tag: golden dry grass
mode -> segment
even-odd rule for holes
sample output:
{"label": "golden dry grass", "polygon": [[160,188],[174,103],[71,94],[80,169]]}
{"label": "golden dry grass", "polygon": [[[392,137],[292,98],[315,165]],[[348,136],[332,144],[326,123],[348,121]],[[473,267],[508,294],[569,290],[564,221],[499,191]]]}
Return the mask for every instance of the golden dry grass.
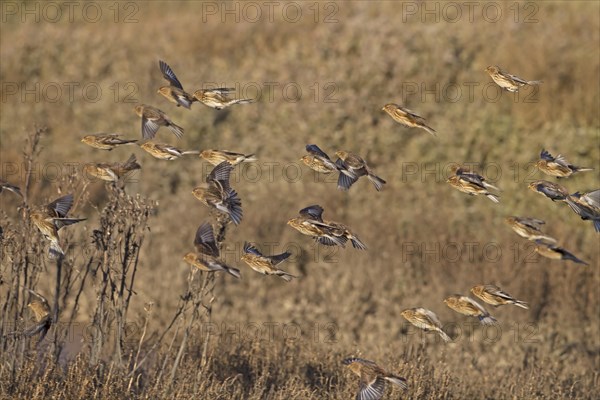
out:
{"label": "golden dry grass", "polygon": [[[376,361],[409,380],[408,398],[430,399],[445,398],[596,398],[600,363],[600,282],[598,238],[590,222],[581,221],[566,205],[554,203],[526,189],[528,181],[547,178],[531,168],[541,149],[564,154],[574,164],[596,168],[562,182],[570,192],[600,188],[600,97],[600,6],[593,2],[520,2],[518,20],[507,2],[497,23],[484,20],[480,2],[470,23],[466,8],[457,24],[445,21],[441,2],[437,21],[407,14],[405,7],[423,3],[357,1],[346,3],[320,2],[318,24],[309,3],[282,3],[272,22],[252,23],[246,19],[202,14],[202,8],[215,3],[217,10],[243,3],[159,2],[121,3],[118,23],[109,3],[98,3],[103,18],[92,24],[76,12],[74,21],[39,19],[4,13],[0,41],[2,112],[0,116],[1,178],[24,185],[23,143],[35,123],[49,127],[40,144],[29,194],[30,204],[42,204],[73,188],[80,199],[70,214],[89,220],[61,231],[61,239],[69,242],[64,278],[83,293],[71,289],[61,301],[60,321],[68,322],[72,311],[80,330],[92,324],[101,276],[83,278],[87,260],[93,256],[92,235],[113,197],[102,183],[80,177],[85,162],[124,162],[133,151],[143,167],[126,186],[126,192],[152,206],[141,249],[134,290],[126,317],[133,330],[122,346],[123,361],[114,363],[113,335],[98,360],[92,359],[91,336],[69,340],[59,368],[52,368],[51,350],[34,342],[19,347],[3,338],[0,398],[155,398],[336,399],[353,397],[358,383],[341,365],[342,358],[356,354]],[[223,257],[242,270],[243,280],[217,275],[210,324],[204,314],[194,322],[175,380],[167,382],[192,311],[188,309],[154,350],[188,288],[189,268],[182,260],[200,223],[214,217],[190,194],[210,169],[207,163],[193,156],[170,162],[158,160],[130,145],[105,153],[78,142],[85,133],[112,132],[140,138],[140,121],[132,109],[137,101],[159,107],[186,130],[180,142],[163,127],[157,137],[182,149],[216,148],[258,154],[258,164],[239,167],[232,183],[243,200],[244,218],[240,226],[228,228]],[[45,241],[21,221],[17,197],[2,192],[0,224],[5,233],[0,271],[3,333],[30,326],[30,318],[16,284],[28,285],[52,299],[56,266],[43,257]],[[298,161],[307,143],[316,143],[331,155],[340,148],[361,154],[388,184],[380,194],[362,178],[347,194],[336,190],[334,180],[316,176]],[[164,83],[157,65],[160,58],[169,63],[188,92],[209,83],[237,87],[240,97],[263,95],[256,103],[218,112],[195,103],[190,111],[177,108],[155,92]],[[531,310],[486,307],[500,322],[498,331],[482,328],[447,308],[441,300],[481,283],[494,283],[531,305]],[[369,247],[368,251],[321,249],[284,223],[302,208],[316,202],[325,208],[326,218],[348,224]],[[502,221],[509,214],[545,219],[545,231],[578,257],[590,263],[588,267],[541,258]],[[457,192],[444,182],[451,162],[473,162],[502,189],[500,204]],[[254,273],[239,261],[244,241],[257,242],[266,253],[294,252],[283,268],[302,277],[289,283]],[[517,99],[506,92],[495,102],[484,96],[496,93],[484,68],[495,63],[523,78],[544,80],[536,96],[525,90]],[[400,315],[403,309],[419,306],[436,311],[455,343],[445,345],[433,334],[417,334]],[[380,109],[389,101],[403,104],[427,119],[439,137],[399,126]],[[284,4],[300,5],[304,16],[294,24],[280,14]],[[137,22],[124,23],[127,4],[135,4]],[[149,360],[129,377],[141,341],[140,356]],[[27,267],[14,264],[20,251],[29,256]],[[206,348],[203,341],[208,328],[217,333]],[[71,83],[78,84],[71,102],[66,89]],[[196,274],[191,287],[198,289],[203,278]],[[294,86],[302,89],[301,99],[294,101]],[[323,22],[333,9],[336,22]],[[522,22],[534,10],[536,22]],[[460,99],[452,101],[456,87],[461,89]],[[70,180],[70,162],[78,172]],[[401,395],[388,389],[387,399]],[[103,92],[95,102],[95,86]],[[80,88],[91,87],[86,99]],[[151,315],[143,310],[153,303]]]}

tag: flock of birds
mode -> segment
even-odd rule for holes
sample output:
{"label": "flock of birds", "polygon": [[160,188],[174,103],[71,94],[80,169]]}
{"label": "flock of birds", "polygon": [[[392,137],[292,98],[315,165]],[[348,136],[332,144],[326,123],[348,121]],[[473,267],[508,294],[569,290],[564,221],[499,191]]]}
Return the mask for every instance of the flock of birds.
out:
{"label": "flock of birds", "polygon": [[[142,143],[135,139],[126,139],[117,134],[96,134],[83,137],[82,142],[97,149],[111,150],[118,146],[136,144],[155,158],[163,160],[174,160],[186,155],[197,155],[215,166],[202,184],[193,189],[192,194],[201,202],[217,212],[218,218],[240,224],[243,216],[240,196],[230,185],[230,175],[235,166],[241,163],[257,161],[255,156],[221,150],[183,151],[169,144],[152,141],[161,127],[166,127],[179,139],[185,130],[173,122],[166,113],[152,106],[142,104],[135,107],[135,111],[141,118]],[[336,151],[336,162],[315,144],[309,144],[301,161],[314,171],[325,174],[338,173],[337,188],[347,191],[364,175],[379,192],[387,182],[378,176],[361,156],[347,151]],[[364,250],[368,248],[349,227],[339,222],[323,219],[324,209],[318,205],[312,205],[299,210],[299,215],[286,221],[288,225],[322,245],[345,247],[349,240],[355,249]],[[189,109],[195,101],[218,110],[237,104],[251,103],[253,99],[234,99],[230,97],[234,90],[230,88],[202,89],[191,94],[187,93],[171,68],[164,61],[159,61],[160,71],[169,84],[158,89],[158,93],[179,107]],[[68,194],[46,205],[33,209],[30,215],[33,223],[50,243],[49,252],[52,257],[63,257],[64,252],[59,243],[59,229],[85,219],[67,217],[73,202],[73,194]],[[563,186],[546,180],[537,180],[528,187],[555,202],[564,202],[584,220],[592,220],[596,231],[600,233],[600,189],[587,193],[576,192],[572,194]],[[347,358],[342,363],[360,377],[357,400],[379,400],[384,394],[386,381],[407,390],[406,380],[390,373],[372,361],[359,358]],[[202,271],[211,272],[222,271],[241,279],[240,270],[226,264],[220,257],[220,253],[211,224],[204,221],[198,228],[193,242],[196,251],[189,252],[182,258],[185,262]],[[535,243],[537,252],[545,257],[587,264],[556,244],[557,240],[541,231],[544,221],[535,218],[511,216],[505,220],[517,234]],[[499,203],[499,188],[487,182],[483,176],[457,165],[447,181],[452,187],[470,195],[483,195],[495,203]],[[253,244],[245,242],[241,260],[261,274],[278,276],[287,281],[297,277],[277,267],[292,254],[263,255]],[[116,183],[133,171],[141,168],[134,154],[124,163],[90,163],[85,166],[85,173],[102,180]],[[561,154],[555,157],[543,149],[535,166],[544,173],[559,178],[567,178],[576,173],[592,170],[570,164]],[[456,312],[477,318],[484,325],[498,323],[480,303],[470,297],[457,294],[444,299],[444,303]],[[441,321],[433,311],[418,307],[404,310],[401,315],[417,328],[438,333],[445,342],[453,340],[443,330]],[[510,304],[526,309],[528,304],[514,298],[495,285],[475,285],[470,292],[485,303],[495,307]],[[437,132],[425,123],[425,119],[404,107],[391,103],[382,108],[395,121],[405,126],[422,129],[435,136]],[[528,81],[506,72],[494,65],[485,69],[497,85],[511,93],[526,85],[538,85],[542,81]],[[38,333],[40,325],[47,328],[51,308],[45,298],[32,291],[34,298],[29,305],[39,323],[30,333]],[[21,195],[19,187],[0,180],[0,192],[5,189]]]}

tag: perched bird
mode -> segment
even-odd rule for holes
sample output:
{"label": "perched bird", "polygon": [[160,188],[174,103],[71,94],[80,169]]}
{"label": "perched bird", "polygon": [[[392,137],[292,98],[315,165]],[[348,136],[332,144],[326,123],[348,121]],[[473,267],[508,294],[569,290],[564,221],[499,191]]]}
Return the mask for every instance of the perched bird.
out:
{"label": "perched bird", "polygon": [[140,145],[140,147],[154,157],[159,159],[166,160],[172,160],[177,159],[185,155],[196,155],[200,153],[199,151],[183,151],[175,147],[165,143],[157,143],[150,141],[148,141]]}
{"label": "perched bird", "polygon": [[442,329],[442,325],[437,315],[433,312],[427,309],[423,308],[413,308],[402,311],[401,315],[408,321],[415,326],[426,331],[434,331],[438,333],[446,343],[452,340]]}
{"label": "perched bird", "polygon": [[497,323],[497,320],[490,315],[485,309],[485,308],[471,298],[456,294],[458,295],[453,295],[445,299],[444,302],[448,307],[455,311],[464,315],[477,317],[482,325],[492,325]]}
{"label": "perched bird", "polygon": [[197,230],[194,241],[197,252],[188,252],[183,258],[184,261],[193,266],[203,271],[210,272],[223,271],[228,273],[237,278],[241,277],[240,271],[236,268],[230,267],[220,260],[220,252],[216,244],[214,237],[213,230],[210,224],[205,222],[201,224]]}
{"label": "perched bird", "polygon": [[505,222],[520,236],[532,241],[543,241],[544,243],[555,244],[556,240],[553,238],[544,234],[541,230],[542,225],[544,225],[545,221],[533,218],[525,217],[520,217],[510,216],[505,219]]}
{"label": "perched bird", "polygon": [[233,168],[226,160],[215,166],[207,178],[207,182],[202,186],[194,188],[192,192],[194,196],[204,204],[217,210],[229,216],[232,222],[237,225],[240,223],[243,215],[242,212],[241,201],[236,191],[230,187],[229,182],[230,174]]}
{"label": "perched bird", "polygon": [[306,150],[309,154],[303,156],[300,160],[307,166],[313,170],[321,173],[328,174],[341,169],[341,167],[331,160],[329,156],[324,152],[315,144],[306,144]]}
{"label": "perched bird", "polygon": [[142,122],[141,126],[143,139],[152,139],[154,137],[161,126],[165,126],[169,128],[173,134],[179,138],[183,137],[184,130],[179,126],[172,122],[172,121],[164,112],[157,108],[145,104],[141,104],[134,107],[134,109],[138,116],[142,117]]}
{"label": "perched bird", "polygon": [[525,309],[529,309],[529,306],[525,302],[517,300],[505,292],[501,290],[498,286],[487,284],[489,285],[478,285],[471,288],[471,292],[480,299],[486,303],[492,305],[496,307],[502,305],[511,304]]}
{"label": "perched bird", "polygon": [[33,295],[28,304],[27,307],[33,312],[36,323],[35,325],[24,332],[25,336],[29,337],[34,335],[40,333],[40,340],[42,340],[45,336],[52,324],[51,309],[48,302],[45,297],[30,289],[27,289],[29,293]]}
{"label": "perched bird", "polygon": [[67,218],[67,215],[73,203],[73,195],[69,194],[55,200],[47,205],[36,208],[31,212],[30,216],[33,223],[50,243],[49,253],[53,256],[64,256],[64,252],[60,246],[58,232],[61,228],[78,222],[84,221],[86,219],[74,218]]}
{"label": "perched bird", "polygon": [[286,252],[281,254],[270,256],[265,256],[255,247],[249,243],[245,242],[244,245],[244,253],[240,259],[246,263],[255,271],[265,275],[276,275],[289,282],[292,278],[296,278],[298,277],[276,267],[289,257],[292,253]]}
{"label": "perched bird", "polygon": [[340,170],[340,175],[338,181],[338,188],[341,190],[347,190],[362,176],[366,176],[372,183],[377,191],[381,190],[386,181],[375,175],[374,171],[370,168],[364,159],[353,153],[346,151],[337,151],[335,155],[339,158],[336,162]]}
{"label": "perched bird", "polygon": [[425,123],[425,119],[408,109],[393,103],[388,103],[381,109],[391,116],[393,120],[401,124],[408,127],[415,127],[420,128],[425,130],[432,135],[437,136],[436,131]]}
{"label": "perched bird", "polygon": [[232,88],[216,88],[214,89],[202,89],[194,91],[193,98],[196,100],[211,108],[218,110],[220,110],[235,104],[243,104],[252,103],[253,99],[231,99],[227,97],[236,89]]}
{"label": "perched bird", "polygon": [[579,172],[590,171],[594,168],[589,168],[579,167],[571,164],[560,154],[554,157],[543,148],[540,154],[540,159],[535,163],[538,169],[546,174],[560,178],[570,177],[573,174]]}
{"label": "perched bird", "polygon": [[510,92],[517,92],[520,87],[527,85],[533,86],[534,85],[538,85],[543,82],[539,80],[533,81],[528,81],[503,71],[500,67],[496,66],[488,66],[485,71],[486,71],[497,85],[506,90]]}
{"label": "perched bird", "polygon": [[564,201],[569,194],[567,189],[563,186],[557,183],[552,182],[544,180],[538,180],[531,182],[528,186],[528,188],[554,201]]}
{"label": "perched bird", "polygon": [[184,90],[182,85],[171,68],[163,61],[159,59],[159,67],[164,78],[169,82],[169,86],[160,87],[157,92],[179,107],[180,106],[190,109],[193,101],[195,100],[193,96],[186,92]]}
{"label": "perched bird", "polygon": [[498,188],[486,182],[485,178],[475,173],[466,172],[463,168],[457,166],[454,170],[454,174],[449,177],[446,182],[460,191],[472,195],[484,195],[494,202],[499,204],[499,198],[496,194],[492,194],[488,189],[500,190]]}
{"label": "perched bird", "polygon": [[581,260],[565,249],[557,246],[540,243],[535,247],[535,251],[542,256],[550,259],[559,260],[569,260],[579,264],[590,265],[586,262]]}
{"label": "perched bird", "polygon": [[8,183],[0,179],[0,192],[1,194],[3,190],[7,190],[12,192],[20,196],[20,197],[24,197],[23,196],[19,187]]}
{"label": "perched bird", "polygon": [[118,146],[128,144],[133,144],[137,142],[137,140],[129,139],[122,139],[120,134],[109,134],[99,133],[101,134],[87,135],[80,140],[85,144],[98,149],[111,151],[113,149]]}
{"label": "perched bird", "polygon": [[225,161],[234,166],[244,162],[253,162],[257,160],[254,154],[245,155],[241,153],[237,153],[224,150],[207,149],[200,152],[200,158],[204,159],[213,165],[217,165]]}
{"label": "perched bird", "polygon": [[86,164],[84,168],[85,173],[90,176],[106,181],[112,182],[116,182],[123,177],[135,170],[141,169],[141,166],[137,162],[135,154],[131,154],[128,160],[124,163],[94,163]]}
{"label": "perched bird", "polygon": [[589,220],[593,221],[594,227],[596,232],[600,232],[600,189],[591,192],[582,194],[578,192],[575,193],[566,197],[565,201],[574,212],[581,217],[582,220]]}
{"label": "perched bird", "polygon": [[408,390],[406,379],[392,374],[384,369],[374,362],[366,359],[352,357],[344,359],[342,363],[348,367],[353,373],[359,376],[359,390],[356,397],[357,400],[378,400],[382,398],[384,394],[386,385],[386,380],[398,386],[403,390]]}

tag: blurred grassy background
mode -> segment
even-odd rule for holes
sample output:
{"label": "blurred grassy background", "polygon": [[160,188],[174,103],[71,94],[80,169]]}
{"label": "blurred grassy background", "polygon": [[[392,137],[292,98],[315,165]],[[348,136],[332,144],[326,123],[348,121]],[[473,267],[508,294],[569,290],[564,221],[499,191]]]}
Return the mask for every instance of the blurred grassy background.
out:
{"label": "blurred grassy background", "polygon": [[[580,220],[565,204],[555,204],[527,189],[528,181],[547,178],[530,167],[542,148],[595,170],[560,182],[572,192],[599,188],[600,5],[596,2],[529,2],[501,4],[502,16],[494,23],[481,14],[488,3],[476,2],[472,22],[465,7],[457,23],[446,3],[351,2],[277,3],[272,23],[266,20],[267,6],[258,2],[264,18],[255,24],[248,3],[156,2],[118,3],[119,16],[109,3],[95,3],[102,14],[98,22],[86,21],[78,7],[71,23],[65,14],[55,24],[40,5],[40,22],[18,8],[15,16],[4,11],[0,45],[2,96],[0,127],[2,178],[14,184],[23,184],[22,141],[34,123],[49,126],[30,196],[38,204],[57,197],[55,173],[68,174],[68,163],[125,161],[133,150],[143,168],[126,188],[158,202],[140,262],[139,281],[129,317],[140,324],[145,303],[155,303],[151,331],[163,328],[185,287],[189,269],[180,258],[191,248],[195,230],[210,212],[190,194],[210,168],[195,156],[171,162],[161,161],[130,145],[108,152],[88,148],[78,140],[85,134],[116,131],[128,137],[140,137],[140,121],[132,109],[137,102],[158,106],[186,131],[181,141],[162,128],[157,139],[184,149],[215,148],[257,154],[259,163],[239,169],[232,184],[243,200],[244,222],[228,232],[225,258],[242,269],[242,281],[219,276],[212,321],[228,325],[271,322],[335,328],[334,336],[322,334],[316,341],[304,332],[291,351],[281,336],[239,350],[253,367],[268,359],[260,344],[292,353],[275,373],[292,380],[272,393],[245,391],[243,397],[337,398],[354,392],[354,382],[340,371],[340,357],[356,353],[381,362],[410,377],[413,389],[429,377],[446,391],[409,391],[409,397],[562,397],[566,394],[548,386],[551,378],[570,388],[575,380],[582,389],[569,395],[588,397],[597,386],[600,363],[600,281],[598,239],[591,223]],[[495,344],[484,341],[477,327],[472,338],[445,346],[431,336],[407,336],[407,324],[399,314],[405,308],[421,306],[434,310],[445,323],[467,321],[441,303],[448,294],[464,293],[479,283],[494,283],[531,305],[531,311],[509,308],[490,310],[501,322],[501,336]],[[361,154],[388,184],[380,194],[362,179],[347,194],[337,190],[332,179],[317,177],[298,162],[307,143],[316,143],[331,155],[341,148]],[[191,111],[175,107],[155,92],[164,83],[157,65],[160,58],[171,65],[186,90],[192,91],[209,83],[237,87],[239,96],[259,97],[257,103],[217,112],[196,103]],[[348,224],[369,247],[368,251],[320,249],[284,223],[302,208],[315,202],[325,207],[325,217]],[[508,214],[546,219],[546,232],[579,257],[590,263],[588,267],[540,258],[502,221]],[[290,249],[295,255],[283,268],[302,277],[290,283],[256,274],[239,261],[244,240],[272,246],[274,252]],[[500,204],[459,193],[445,183],[449,163],[473,162],[503,189]],[[88,186],[90,201],[72,212],[90,220],[69,230],[74,242],[86,247],[105,198],[103,183],[93,182]],[[496,64],[523,78],[544,80],[537,93],[525,89],[517,97],[506,93],[492,101],[497,92],[483,68]],[[389,101],[403,104],[423,116],[439,133],[437,137],[396,125],[380,108]],[[301,366],[314,364],[336,377],[333,383],[311,390],[292,359]],[[213,355],[217,383],[235,374],[226,372],[237,347],[219,343]],[[18,218],[16,198],[3,193],[0,202],[8,220]],[[92,297],[79,308],[78,320],[89,321]],[[535,330],[531,341],[515,329],[531,323]],[[41,280],[37,289],[50,295],[53,282]],[[297,23],[289,20],[297,6],[302,12]],[[66,86],[78,83],[71,102]],[[541,370],[527,379],[522,375],[532,367]],[[439,11],[427,16],[420,15],[425,6]],[[238,22],[223,10],[237,10]],[[419,370],[422,361],[436,372]],[[410,15],[406,6],[416,6],[417,15]],[[248,378],[253,386],[271,387]]]}

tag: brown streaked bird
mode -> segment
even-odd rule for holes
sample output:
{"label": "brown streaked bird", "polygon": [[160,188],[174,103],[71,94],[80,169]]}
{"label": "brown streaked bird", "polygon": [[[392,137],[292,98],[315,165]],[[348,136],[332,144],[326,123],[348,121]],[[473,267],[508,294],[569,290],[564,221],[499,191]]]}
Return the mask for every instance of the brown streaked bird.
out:
{"label": "brown streaked bird", "polygon": [[284,280],[288,282],[293,278],[297,278],[298,277],[276,267],[278,265],[288,258],[292,254],[287,251],[278,255],[268,256],[264,255],[255,247],[249,243],[245,242],[244,245],[244,253],[240,259],[250,266],[255,271],[265,275],[275,275],[280,277]]}
{"label": "brown streaked bird", "polygon": [[384,394],[386,386],[386,381],[390,382],[404,390],[408,389],[406,379],[393,374],[387,371],[374,362],[370,360],[354,357],[343,359],[342,363],[350,369],[355,374],[359,377],[359,390],[356,396],[356,400],[380,400]]}
{"label": "brown streaked bird", "polygon": [[169,86],[160,87],[157,92],[162,95],[171,102],[177,105],[177,107],[182,106],[190,110],[192,102],[196,99],[191,94],[187,93],[173,71],[168,64],[161,60],[159,60],[159,68],[164,78],[169,82]]}
{"label": "brown streaked bird", "polygon": [[141,166],[137,162],[135,154],[132,154],[127,161],[123,163],[95,163],[85,164],[84,171],[87,175],[106,181],[113,182],[117,182],[123,177],[135,170],[141,169]]}
{"label": "brown streaked bird", "polygon": [[563,186],[557,183],[552,182],[544,180],[538,180],[531,182],[528,186],[529,189],[542,195],[554,201],[564,201],[569,194],[568,190]]}
{"label": "brown streaked bird", "polygon": [[582,194],[578,192],[575,193],[566,197],[565,201],[574,212],[583,220],[589,220],[593,221],[594,227],[596,232],[600,232],[600,189],[591,192]]}
{"label": "brown streaked bird", "polygon": [[588,168],[576,166],[570,163],[560,154],[554,157],[543,148],[540,154],[540,159],[536,163],[537,168],[545,174],[559,178],[564,178],[569,177],[575,173],[594,170],[592,168]]}
{"label": "brown streaked bird", "polygon": [[557,241],[553,238],[545,234],[541,231],[541,227],[545,224],[545,221],[533,218],[510,216],[505,219],[505,221],[518,235],[531,241],[541,241],[550,244],[555,244]]}
{"label": "brown streaked bird", "polygon": [[36,323],[35,325],[24,332],[24,335],[28,337],[32,336],[38,333],[41,333],[40,340],[44,338],[52,323],[51,314],[51,309],[49,304],[45,297],[30,289],[26,289],[29,293],[33,295],[33,298],[28,302],[27,307],[33,312]]}
{"label": "brown streaked bird", "polygon": [[550,259],[557,260],[568,260],[579,264],[590,265],[586,262],[581,260],[565,249],[557,246],[552,245],[548,245],[540,243],[535,247],[535,251],[542,256]]}
{"label": "brown streaked bird", "polygon": [[529,306],[524,301],[517,300],[502,290],[497,286],[489,284],[484,285],[478,285],[471,288],[471,292],[480,299],[486,303],[496,307],[503,305],[511,304],[525,309],[529,309]]}
{"label": "brown streaked bird", "polygon": [[485,70],[490,76],[495,83],[502,88],[510,92],[516,92],[522,87],[526,85],[533,86],[543,83],[541,80],[535,80],[529,81],[503,71],[500,67],[496,66],[488,66]]}
{"label": "brown streaked bird", "polygon": [[0,194],[4,190],[10,191],[20,196],[20,197],[24,197],[23,196],[19,187],[15,185],[13,185],[5,181],[0,179]]}
{"label": "brown streaked bird", "polygon": [[215,167],[207,177],[207,181],[204,185],[194,188],[192,192],[194,196],[204,204],[218,211],[227,215],[235,225],[239,225],[243,216],[241,202],[237,193],[229,184],[230,174],[234,167],[226,161],[224,161]]}
{"label": "brown streaked bird", "polygon": [[401,312],[402,316],[413,325],[425,331],[434,331],[438,333],[445,342],[449,342],[452,340],[442,329],[442,325],[437,315],[433,312],[427,309],[418,307],[420,308],[415,308],[407,309]]}
{"label": "brown streaked bird", "polygon": [[370,168],[365,160],[358,155],[347,151],[340,151],[335,152],[338,159],[336,163],[340,169],[340,175],[338,181],[338,189],[346,191],[362,176],[366,176],[372,183],[377,191],[381,190],[386,181],[375,175],[374,171]]}
{"label": "brown streaked bird", "polygon": [[177,159],[185,155],[196,155],[201,152],[193,150],[189,151],[183,151],[175,147],[165,143],[159,143],[148,141],[140,145],[141,148],[154,157],[158,159],[167,160],[172,160]]}
{"label": "brown streaked bird", "polygon": [[[349,227],[343,224],[337,222],[324,220],[326,221],[322,221],[324,225],[322,227],[326,229],[329,234],[343,239],[350,240],[354,248],[361,250],[366,250],[367,246],[351,231]],[[316,241],[323,244],[330,245],[333,245],[331,244],[324,243],[325,239],[320,238]]]}
{"label": "brown streaked bird", "polygon": [[241,153],[237,153],[225,150],[208,149],[200,152],[200,158],[204,159],[213,165],[217,165],[225,161],[234,166],[244,162],[251,162],[258,161],[254,154],[245,155]]}
{"label": "brown streaked bird", "polygon": [[423,129],[432,135],[437,136],[436,131],[425,123],[425,119],[408,109],[394,103],[388,103],[381,109],[391,116],[392,119],[402,125],[409,127],[415,127]]}
{"label": "brown streaked bird", "polygon": [[205,222],[198,227],[195,237],[194,242],[197,252],[188,252],[183,258],[184,261],[202,271],[211,272],[223,271],[228,273],[237,278],[242,278],[239,269],[231,267],[220,260],[220,252],[216,244],[212,227],[209,223]]}
{"label": "brown streaked bird", "polygon": [[307,166],[313,170],[317,172],[325,174],[329,174],[335,171],[340,171],[341,168],[334,162],[330,158],[330,157],[315,144],[306,144],[306,150],[309,154],[303,156],[300,160]]}
{"label": "brown streaked bird", "polygon": [[144,139],[153,139],[161,126],[164,126],[170,129],[173,134],[178,138],[182,137],[185,130],[176,124],[161,110],[152,106],[141,104],[135,106],[135,113],[142,118],[141,125],[142,135]]}
{"label": "brown streaked bird", "polygon": [[444,302],[448,307],[455,311],[464,315],[476,317],[482,325],[492,325],[497,323],[497,320],[490,315],[485,309],[485,308],[471,298],[459,294],[455,294],[445,299]]}
{"label": "brown streaked bird", "polygon": [[344,248],[347,240],[351,240],[354,248],[361,249],[366,249],[366,245],[359,240],[345,225],[330,221],[323,221],[322,214],[324,210],[320,205],[311,205],[299,211],[300,216],[288,220],[287,224],[297,230],[304,235],[311,236],[319,243],[328,246],[332,246],[337,245]]}
{"label": "brown streaked bird", "polygon": [[196,90],[193,95],[194,99],[211,108],[218,110],[223,109],[235,104],[245,104],[252,103],[253,99],[230,99],[228,96],[236,89],[232,88],[217,88],[213,89],[204,89]]}
{"label": "brown streaked bird", "polygon": [[138,140],[128,139],[122,139],[120,134],[112,134],[98,133],[100,134],[87,135],[82,138],[81,142],[90,146],[98,149],[110,151],[116,147],[122,145],[131,144],[135,144]]}
{"label": "brown streaked bird", "polygon": [[64,252],[59,244],[59,237],[58,232],[62,227],[86,220],[85,219],[75,218],[67,218],[67,215],[73,203],[73,194],[69,194],[55,200],[47,205],[32,210],[30,216],[33,223],[50,243],[49,253],[53,256],[64,256]]}
{"label": "brown streaked bird", "polygon": [[500,190],[498,188],[486,182],[485,178],[475,173],[467,172],[461,167],[456,166],[454,170],[454,174],[449,177],[446,182],[460,191],[472,195],[484,195],[492,201],[499,204],[499,199],[498,195],[490,193],[488,189]]}

